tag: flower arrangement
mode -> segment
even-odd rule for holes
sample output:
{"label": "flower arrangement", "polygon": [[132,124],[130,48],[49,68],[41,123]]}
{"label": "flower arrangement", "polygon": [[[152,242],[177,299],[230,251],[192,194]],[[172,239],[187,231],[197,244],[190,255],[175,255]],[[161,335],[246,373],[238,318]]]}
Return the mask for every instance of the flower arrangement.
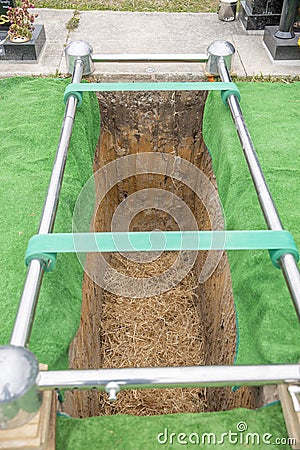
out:
{"label": "flower arrangement", "polygon": [[13,8],[9,6],[7,15],[11,24],[8,33],[11,41],[25,42],[31,39],[34,28],[33,24],[35,19],[39,15],[29,12],[29,8],[34,8],[34,4],[29,1],[31,0],[19,0],[19,5]]}

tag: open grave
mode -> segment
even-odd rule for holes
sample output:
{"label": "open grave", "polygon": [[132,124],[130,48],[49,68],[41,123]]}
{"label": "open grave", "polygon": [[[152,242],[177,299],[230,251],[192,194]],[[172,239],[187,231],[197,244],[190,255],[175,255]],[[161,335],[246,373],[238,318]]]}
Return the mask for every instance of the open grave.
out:
{"label": "open grave", "polygon": [[[85,92],[76,116],[54,233],[73,233],[75,251],[64,250],[57,258],[55,269],[45,275],[30,340],[30,349],[39,362],[48,364],[49,372],[40,371],[38,382],[39,389],[66,389],[63,413],[57,420],[57,448],[83,449],[88,448],[159,448],[162,443],[174,444],[165,433],[175,432],[175,440],[183,429],[187,437],[197,433],[200,443],[204,433],[215,433],[215,440],[228,430],[238,430],[240,440],[247,429],[260,437],[266,433],[278,438],[287,436],[280,404],[274,404],[274,391],[269,396],[260,385],[298,379],[295,374],[299,357],[297,316],[280,270],[275,270],[265,249],[277,249],[264,243],[257,249],[223,251],[226,246],[209,251],[196,251],[194,247],[169,249],[169,236],[185,237],[189,231],[246,230],[249,235],[266,227],[228,108],[222,103],[219,92],[173,90],[136,92]],[[11,343],[16,346],[18,327],[13,326],[26,270],[22,259],[24,254],[38,257],[27,249],[28,241],[36,231],[42,208],[64,109],[62,95],[68,84],[68,80],[26,78],[1,80],[3,101],[10,105],[12,93],[17,97],[25,118],[16,126],[13,120],[14,112],[7,107],[3,112],[4,134],[8,145],[2,155],[1,179],[11,187],[3,193],[1,204],[6,221],[1,222],[2,255],[5,271],[2,281],[1,313],[5,319],[0,329],[1,345],[8,343],[13,328]],[[299,84],[238,83],[246,118],[256,143],[259,157],[285,227],[299,241],[297,200],[298,156],[285,151],[295,143],[294,131]],[[206,366],[209,381],[188,381],[175,388],[173,374],[169,382],[153,379],[153,389],[141,389],[143,380],[132,378],[129,386],[118,383],[109,389],[101,378],[106,369],[161,368],[175,367],[177,377],[185,367],[194,374],[192,366]],[[129,251],[124,242],[113,242],[118,235],[114,234],[108,249],[101,253],[77,250],[76,233],[122,233],[128,231],[132,238],[145,231],[152,245],[156,245],[152,232],[165,238],[155,251]],[[241,368],[240,376],[220,383],[227,366],[229,370]],[[99,380],[90,378],[85,387],[93,389],[82,392],[85,372],[89,368],[89,377],[100,369]],[[269,111],[284,107],[286,97],[291,100],[284,110],[286,122]],[[260,384],[255,382],[255,372],[260,366],[265,369]],[[53,254],[62,251],[50,246],[47,256],[52,265]],[[218,381],[211,380],[216,366],[221,366]],[[41,98],[49,99],[47,106],[40,108]],[[38,255],[42,262],[46,252],[44,246]],[[288,440],[281,442],[282,448],[288,448]],[[5,430],[0,430],[0,439],[4,439]],[[238,427],[241,422],[247,426],[243,429]],[[271,116],[273,128],[268,129]],[[246,378],[243,366],[249,371]],[[231,448],[227,441],[223,448]],[[266,128],[269,132],[266,145]],[[143,382],[150,387],[149,379]]]}

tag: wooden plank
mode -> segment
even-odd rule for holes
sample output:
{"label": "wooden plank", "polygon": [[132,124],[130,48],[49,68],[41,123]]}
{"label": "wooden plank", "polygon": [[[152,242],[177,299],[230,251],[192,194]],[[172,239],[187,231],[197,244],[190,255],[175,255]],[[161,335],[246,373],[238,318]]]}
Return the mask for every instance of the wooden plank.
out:
{"label": "wooden plank", "polygon": [[52,391],[52,402],[48,432],[47,446],[46,446],[45,450],[55,450],[56,448],[56,427],[57,407],[57,395],[55,391]]}
{"label": "wooden plank", "polygon": [[[40,409],[33,419],[32,419],[26,424],[20,427],[7,430],[0,430],[0,449],[3,450],[32,450],[55,450],[55,436],[56,414],[56,393],[53,391],[44,391],[42,404]],[[40,369],[47,370],[47,366],[43,365],[40,365]]]}
{"label": "wooden plank", "polygon": [[295,444],[289,444],[293,450],[300,450],[300,413],[295,412],[291,396],[288,390],[288,385],[284,384],[278,386],[278,392],[281,403],[282,408],[289,437],[295,440]]}

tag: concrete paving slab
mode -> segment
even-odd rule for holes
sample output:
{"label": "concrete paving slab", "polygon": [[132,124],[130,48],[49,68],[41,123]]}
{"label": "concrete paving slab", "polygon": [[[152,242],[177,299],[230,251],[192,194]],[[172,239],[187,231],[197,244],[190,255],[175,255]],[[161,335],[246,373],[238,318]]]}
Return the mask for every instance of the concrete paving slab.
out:
{"label": "concrete paving slab", "polygon": [[63,50],[67,39],[68,31],[66,28],[66,24],[73,14],[73,10],[65,10],[37,9],[35,10],[39,15],[36,21],[37,24],[44,24],[46,35],[46,43],[38,61],[27,62],[17,61],[0,61],[0,77],[6,77],[18,75],[53,75],[58,71],[63,57]]}
{"label": "concrete paving slab", "polygon": [[[173,13],[140,13],[89,11],[81,13],[79,27],[74,31],[70,33],[69,40],[82,39],[90,43],[93,47],[95,53],[204,53],[213,40],[218,39],[232,40],[232,34],[236,27],[236,23],[230,26],[224,22],[218,21],[217,14]],[[204,73],[202,64],[173,63],[163,64],[159,63],[151,64],[97,63],[95,73],[108,76],[118,73],[128,75],[128,73],[137,74],[153,73],[160,74],[172,72],[181,75],[187,74],[196,76]],[[235,61],[235,70],[241,75],[246,75],[238,54]],[[66,68],[63,61],[60,70],[65,73]],[[92,23],[98,24],[94,27],[90,26]]]}
{"label": "concrete paving slab", "polygon": [[[87,40],[93,47],[95,53],[204,53],[210,43],[217,39],[229,40],[235,45],[236,51],[234,70],[239,76],[272,75],[298,75],[300,68],[300,61],[282,62],[273,62],[263,42],[263,32],[247,32],[239,20],[228,23],[218,20],[217,14],[187,13],[139,13],[89,11],[81,13],[80,22],[78,29],[70,33],[69,40],[82,39]],[[120,74],[120,75],[153,73],[155,74],[174,73],[181,75],[196,76],[203,73],[203,67],[199,64],[129,64],[113,63],[109,64],[97,63],[95,73],[106,76]],[[63,60],[59,69],[63,72],[67,71]],[[93,22],[96,26],[92,27]]]}
{"label": "concrete paving slab", "polygon": [[300,74],[300,60],[296,61],[274,61],[271,56],[263,41],[263,31],[249,34],[244,28],[240,21],[238,21],[236,29],[234,33],[232,33],[232,42],[236,49],[241,60],[247,76],[264,75],[280,76],[285,75],[295,76]]}
{"label": "concrete paving slab", "polygon": [[[52,75],[58,72],[66,73],[66,67],[63,55],[64,47],[66,43],[76,39],[87,40],[93,47],[95,53],[205,53],[210,43],[217,39],[223,39],[231,41],[237,49],[234,64],[234,70],[239,76],[270,75],[298,75],[300,70],[300,61],[273,61],[263,43],[263,32],[247,32],[239,20],[228,23],[218,20],[217,14],[190,13],[158,13],[95,11],[85,11],[80,13],[79,28],[69,33],[66,28],[66,24],[73,14],[72,10],[37,9],[39,16],[37,23],[45,24],[46,34],[46,45],[38,62],[16,62],[0,61],[0,77],[19,75]],[[156,76],[180,76],[194,78],[201,76],[204,72],[203,64],[197,63],[144,63],[140,64],[124,63],[97,63],[95,74],[101,75],[105,77],[138,76],[142,75],[154,80]]]}

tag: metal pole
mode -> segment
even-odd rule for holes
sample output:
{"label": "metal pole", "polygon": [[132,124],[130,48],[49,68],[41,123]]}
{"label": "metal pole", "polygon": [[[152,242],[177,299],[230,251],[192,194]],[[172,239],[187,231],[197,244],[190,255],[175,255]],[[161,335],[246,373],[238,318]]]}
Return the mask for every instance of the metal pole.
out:
{"label": "metal pole", "polygon": [[[55,220],[67,156],[69,144],[71,136],[73,124],[76,112],[77,100],[76,96],[70,96],[66,105],[63,123],[59,142],[44,207],[39,227],[38,234],[46,234],[52,232]],[[25,346],[29,340],[36,307],[44,272],[44,267],[42,262],[38,260],[33,260],[29,265],[23,291],[21,298],[11,337],[10,344],[17,346]],[[82,80],[83,65],[82,61],[78,60],[75,64],[73,73],[72,82],[78,83]]]}
{"label": "metal pole", "polygon": [[207,54],[93,54],[92,57],[93,62],[136,62],[134,63],[157,62],[165,63],[172,62],[206,62],[208,58]]}
{"label": "metal pole", "polygon": [[[246,125],[238,99],[233,95],[228,96],[228,104],[232,115],[248,166],[258,197],[259,202],[265,218],[268,228],[272,230],[283,230],[282,224],[269,190],[261,168],[258,159],[253,143]],[[280,258],[280,265],[283,273],[297,313],[300,321],[300,275],[298,267],[294,257],[290,254],[286,254]],[[221,79],[225,82],[232,81],[223,58],[219,58],[218,68]]]}
{"label": "metal pole", "polygon": [[282,9],[280,22],[278,31],[275,33],[275,37],[283,39],[292,39],[296,36],[293,30],[293,26],[295,21],[296,14],[298,6],[298,0],[284,0]]}
{"label": "metal pole", "polygon": [[37,383],[40,390],[56,389],[72,389],[86,390],[94,388],[100,390],[107,389],[110,383],[121,389],[138,389],[189,387],[217,387],[243,385],[251,386],[249,385],[258,386],[271,384],[292,383],[296,383],[300,381],[300,366],[296,364],[292,365],[272,365],[250,366],[209,366],[142,368],[108,369],[86,370],[74,370],[50,371],[40,372],[38,378]]}

